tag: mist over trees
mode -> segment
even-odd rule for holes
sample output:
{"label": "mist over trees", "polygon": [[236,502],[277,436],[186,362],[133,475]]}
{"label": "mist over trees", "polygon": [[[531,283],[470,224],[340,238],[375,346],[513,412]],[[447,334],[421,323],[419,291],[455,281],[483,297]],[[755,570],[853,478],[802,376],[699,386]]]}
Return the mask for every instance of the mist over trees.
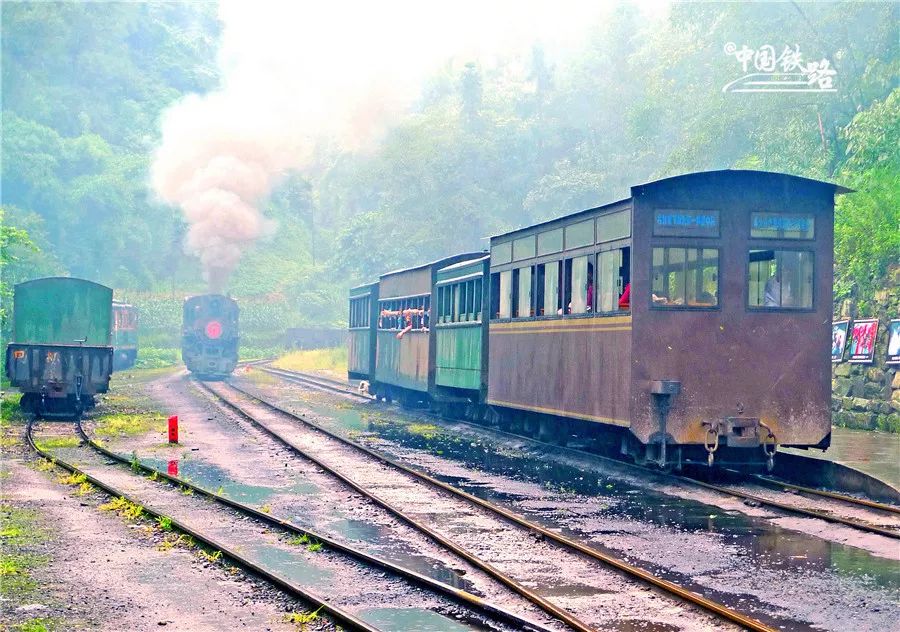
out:
{"label": "mist over trees", "polygon": [[[897,3],[683,3],[673,5],[668,19],[654,20],[624,4],[592,28],[587,44],[567,57],[554,56],[537,41],[527,55],[510,55],[489,65],[460,57],[434,69],[410,111],[389,129],[376,147],[352,152],[322,143],[308,169],[288,175],[267,202],[266,212],[279,229],[246,252],[228,287],[235,296],[277,296],[295,309],[295,324],[341,322],[346,288],[385,271],[456,252],[486,248],[488,235],[625,197],[631,185],[682,172],[724,168],[766,169],[833,181],[860,191],[840,199],[836,216],[836,296],[868,301],[900,254],[900,107]],[[185,94],[206,92],[218,86],[216,54],[219,31],[215,5],[199,3],[3,3],[3,117],[2,176],[4,219],[5,234],[4,285],[47,274],[73,274],[132,291],[203,291],[198,259],[184,254],[185,223],[179,211],[155,200],[149,189],[149,164],[159,137],[159,113]],[[721,88],[744,73],[723,47],[730,42],[751,47],[799,45],[805,62],[828,59],[835,71],[835,93],[735,94]]]}

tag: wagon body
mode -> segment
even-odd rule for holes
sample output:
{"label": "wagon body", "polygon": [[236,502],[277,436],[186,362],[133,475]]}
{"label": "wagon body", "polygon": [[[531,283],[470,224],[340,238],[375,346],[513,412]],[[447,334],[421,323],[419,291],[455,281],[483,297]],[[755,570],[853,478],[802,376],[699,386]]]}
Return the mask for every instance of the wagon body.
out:
{"label": "wagon body", "polygon": [[467,253],[446,258],[413,268],[387,273],[379,278],[378,299],[379,308],[376,336],[376,354],[374,380],[370,387],[374,394],[388,398],[396,397],[409,403],[427,400],[434,389],[435,369],[434,364],[435,342],[430,325],[437,271],[441,268],[462,261],[481,258],[485,253]]}
{"label": "wagon body", "polygon": [[[685,448],[684,458],[702,458],[710,447],[718,450],[717,457],[740,462],[757,459],[774,444],[826,448],[830,437],[830,351],[834,194],[847,191],[828,183],[776,173],[731,170],[684,175],[634,187],[630,198],[492,238],[488,403],[500,409],[544,414],[543,422],[565,424],[566,420],[594,421],[619,432],[625,452],[665,459],[663,444]],[[627,286],[631,298],[623,308],[618,303]]]}
{"label": "wagon body", "polygon": [[94,395],[107,391],[112,371],[113,349],[111,343],[112,289],[93,282],[77,278],[53,277],[25,282],[17,285],[14,291],[13,340],[6,348],[6,373],[12,385],[23,393],[21,408],[43,416],[78,414],[94,405]]}
{"label": "wagon body", "polygon": [[375,341],[377,333],[378,297],[378,283],[376,282],[350,289],[350,306],[348,336],[348,375],[349,379],[372,380],[375,363]]}
{"label": "wagon body", "polygon": [[486,310],[488,290],[489,255],[478,259],[454,264],[438,270],[435,285],[435,309],[433,319],[433,335],[435,339],[435,390],[438,398],[447,401],[466,401],[479,402],[483,400],[487,385],[487,325]]}

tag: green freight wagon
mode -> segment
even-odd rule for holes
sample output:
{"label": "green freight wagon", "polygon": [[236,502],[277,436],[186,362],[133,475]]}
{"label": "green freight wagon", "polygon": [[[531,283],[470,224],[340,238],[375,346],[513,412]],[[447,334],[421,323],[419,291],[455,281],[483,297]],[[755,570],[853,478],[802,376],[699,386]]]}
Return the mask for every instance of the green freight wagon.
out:
{"label": "green freight wagon", "polygon": [[138,348],[137,332],[138,316],[138,311],[135,306],[117,301],[113,301],[112,336],[112,341],[114,349],[114,369],[119,370],[131,367],[135,364]]}
{"label": "green freight wagon", "polygon": [[53,277],[33,280],[16,285],[14,291],[13,335],[6,351],[6,373],[12,385],[24,393],[20,404],[24,410],[39,416],[75,416],[94,406],[94,395],[107,391],[112,370],[113,352],[111,328],[112,320],[112,289],[93,282],[75,278]]}

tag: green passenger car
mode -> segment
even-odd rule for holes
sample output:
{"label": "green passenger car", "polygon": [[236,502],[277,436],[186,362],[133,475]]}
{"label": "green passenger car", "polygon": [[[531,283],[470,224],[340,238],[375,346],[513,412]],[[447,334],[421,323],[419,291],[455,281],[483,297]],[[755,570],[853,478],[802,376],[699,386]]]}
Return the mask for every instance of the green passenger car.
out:
{"label": "green passenger car", "polygon": [[434,333],[436,341],[435,372],[435,385],[438,394],[446,398],[461,397],[477,400],[486,391],[487,379],[486,326],[487,320],[484,316],[488,288],[486,283],[490,258],[486,256],[479,259],[455,264],[439,270],[435,287],[436,307],[434,322]]}
{"label": "green passenger car", "polygon": [[112,368],[113,350],[111,338],[112,289],[93,282],[76,278],[53,277],[24,282],[15,286],[13,325],[13,338],[6,350],[6,371],[11,383],[23,393],[21,404],[24,409],[39,415],[72,415],[94,406],[94,394],[107,392]]}
{"label": "green passenger car", "polygon": [[349,379],[371,380],[375,364],[375,338],[377,330],[378,308],[378,282],[350,289],[349,295],[350,311],[348,321],[349,328],[348,335],[348,375]]}
{"label": "green passenger car", "polygon": [[412,268],[387,273],[380,277],[378,291],[378,311],[374,378],[370,384],[370,393],[389,401],[395,398],[405,405],[416,405],[434,399],[437,394],[435,378],[436,343],[432,331],[432,308],[435,304],[437,271],[463,261],[481,260],[485,253],[464,253]]}

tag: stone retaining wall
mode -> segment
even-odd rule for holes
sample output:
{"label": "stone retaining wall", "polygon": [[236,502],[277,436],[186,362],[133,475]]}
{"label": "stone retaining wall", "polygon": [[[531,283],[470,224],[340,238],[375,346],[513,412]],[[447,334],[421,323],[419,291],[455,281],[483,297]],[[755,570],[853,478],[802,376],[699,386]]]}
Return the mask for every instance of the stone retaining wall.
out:
{"label": "stone retaining wall", "polygon": [[832,366],[832,417],[834,426],[873,430],[877,429],[900,434],[900,366],[885,364],[887,345],[887,325],[891,319],[900,317],[900,275],[896,269],[891,286],[877,294],[871,314],[858,314],[852,303],[846,302],[841,306],[840,317],[835,319],[879,317],[879,329],[875,350],[875,358],[873,364],[851,364],[846,361]]}

